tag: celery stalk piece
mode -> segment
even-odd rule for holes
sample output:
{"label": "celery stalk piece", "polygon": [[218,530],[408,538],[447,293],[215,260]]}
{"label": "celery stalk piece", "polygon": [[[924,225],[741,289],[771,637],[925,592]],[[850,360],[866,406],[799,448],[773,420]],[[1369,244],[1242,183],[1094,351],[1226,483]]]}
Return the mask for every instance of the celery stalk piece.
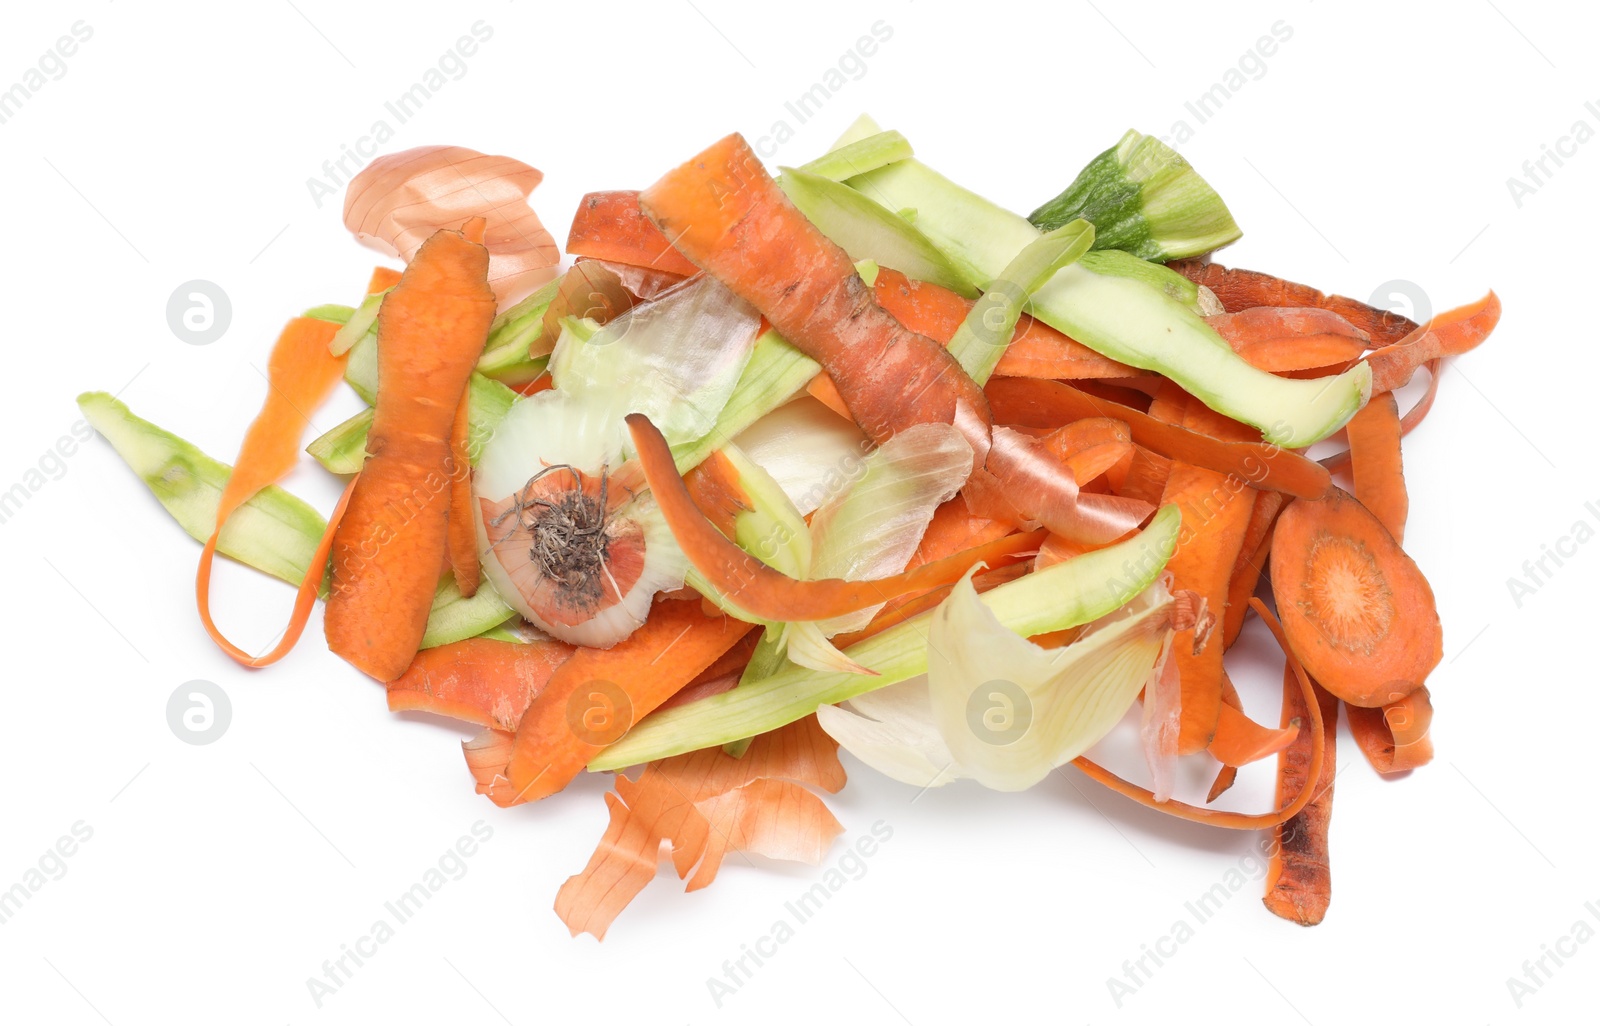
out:
{"label": "celery stalk piece", "polygon": [[[1313,379],[1287,379],[1257,369],[1235,354],[1194,309],[1155,286],[1151,265],[1132,258],[1110,257],[1092,261],[1086,258],[1061,270],[1033,294],[1030,309],[1034,316],[1112,359],[1166,375],[1216,411],[1259,428],[1267,441],[1288,448],[1307,446],[1337,431],[1364,405],[1370,391],[1371,370],[1364,362],[1340,375]],[[890,210],[915,209],[917,226],[962,272],[983,288],[991,284],[1017,254],[1040,235],[1028,221],[953,183],[914,158],[890,164],[848,183]]]}
{"label": "celery stalk piece", "polygon": [[[133,415],[124,404],[106,393],[90,392],[77,398],[85,417],[144,482],[166,510],[190,536],[202,544],[214,529],[217,506],[232,467],[206,455],[191,443]],[[303,579],[326,527],[326,520],[304,501],[274,484],[257,493],[231,516],[219,537],[218,550],[226,556],[295,585]],[[513,613],[490,587],[481,587],[473,599],[464,599],[449,578],[441,584],[430,613],[423,648],[472,637],[506,622]],[[326,596],[326,579],[321,589]]]}
{"label": "celery stalk piece", "polygon": [[840,181],[914,155],[910,143],[897,131],[890,130],[878,133],[829,151],[825,155],[802,166],[799,170],[835,181]]}
{"label": "celery stalk piece", "polygon": [[[796,667],[721,694],[650,715],[588,765],[591,771],[615,770],[764,733],[801,718],[825,704],[833,704],[924,673],[928,668],[927,631],[933,609],[849,647],[844,654],[881,675],[876,677],[839,673],[821,673]],[[1165,506],[1140,534],[1111,546],[1073,558],[995,588],[980,597],[1005,626],[1026,638],[1087,623],[1124,605],[1150,585],[1162,571],[1176,546],[1181,517],[1176,506]]]}
{"label": "celery stalk piece", "polygon": [[792,168],[783,168],[777,182],[789,198],[821,232],[845,250],[854,261],[867,260],[895,269],[913,279],[929,282],[973,299],[979,294],[972,280],[960,272],[918,229],[845,184]]}
{"label": "celery stalk piece", "polygon": [[972,379],[981,386],[986,383],[1010,342],[1016,325],[1031,295],[1059,270],[1084,256],[1095,241],[1095,229],[1089,222],[1079,219],[1050,232],[1026,246],[1006,267],[1000,276],[975,304],[949,343],[949,350]]}
{"label": "celery stalk piece", "polygon": [[373,420],[374,410],[368,407],[321,435],[306,446],[305,451],[319,462],[329,472],[341,475],[349,475],[359,472],[367,455],[366,444]]}
{"label": "celery stalk piece", "polygon": [[1120,249],[1147,260],[1162,262],[1199,255],[1235,242],[1243,234],[1222,199],[1182,156],[1155,138],[1130,129],[1116,145],[1091,160],[1067,189],[1028,216],[1031,223],[1045,232],[1080,217],[1096,225],[1096,249]]}

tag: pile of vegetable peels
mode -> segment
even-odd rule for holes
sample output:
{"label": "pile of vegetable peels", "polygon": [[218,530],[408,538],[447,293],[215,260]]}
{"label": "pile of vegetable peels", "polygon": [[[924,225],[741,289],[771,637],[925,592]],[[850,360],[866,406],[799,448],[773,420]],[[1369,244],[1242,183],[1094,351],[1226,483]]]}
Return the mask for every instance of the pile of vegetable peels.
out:
{"label": "pile of vegetable peels", "polygon": [[[1441,660],[1442,631],[1429,584],[1401,546],[1408,509],[1400,441],[1431,409],[1443,360],[1482,343],[1500,316],[1494,294],[1425,323],[1207,258],[1241,234],[1222,200],[1176,152],[1133,131],[1027,219],[1001,209],[918,162],[904,137],[862,118],[818,161],[771,176],[738,134],[720,140],[643,191],[586,195],[562,254],[526,201],[541,174],[523,163],[455,147],[426,147],[376,159],[349,185],[345,222],[358,237],[405,260],[404,272],[377,269],[359,306],[322,306],[289,322],[270,356],[268,397],[230,469],[99,392],[79,397],[84,413],[191,536],[204,543],[195,585],[203,629],[240,664],[265,667],[291,651],[321,596],[328,647],[385,685],[391,710],[424,710],[481,727],[463,749],[477,791],[503,807],[549,797],[584,771],[617,771],[608,828],[589,864],[559,891],[555,909],[571,930],[599,936],[656,873],[663,841],[691,891],[710,883],[730,850],[818,863],[842,828],[821,799],[846,782],[836,749],[919,789],[967,777],[996,790],[1026,789],[1066,762],[1136,802],[1191,821],[1276,833],[1266,906],[1303,925],[1321,921],[1331,896],[1327,845],[1339,710],[1375,770],[1398,774],[1430,762],[1428,677]],[[210,618],[212,561],[218,552],[298,586],[287,629],[270,652],[251,654],[228,640]],[[294,465],[311,417],[342,377],[370,407],[305,447],[349,485],[328,519],[276,485]],[[1226,659],[1250,615],[1260,616],[1283,650],[1283,700],[1275,725],[1244,709]],[[1251,815],[1209,807],[1248,763],[1277,760],[1277,807]],[[1147,780],[1127,781],[1086,756],[1137,705]],[[1181,759],[1219,767],[1203,806],[1172,797]],[[1404,415],[1394,395],[1423,368],[1429,389]],[[1342,436],[1346,449],[1318,463],[1305,449]]]}

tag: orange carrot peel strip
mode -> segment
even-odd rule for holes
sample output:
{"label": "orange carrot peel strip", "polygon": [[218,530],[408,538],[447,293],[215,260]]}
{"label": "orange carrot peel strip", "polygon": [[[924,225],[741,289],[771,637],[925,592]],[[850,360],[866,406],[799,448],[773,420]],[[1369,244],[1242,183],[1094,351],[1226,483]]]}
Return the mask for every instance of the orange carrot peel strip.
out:
{"label": "orange carrot peel strip", "polygon": [[420,647],[441,570],[450,551],[449,512],[453,479],[451,441],[468,380],[495,315],[495,298],[488,284],[489,252],[472,237],[482,237],[483,219],[473,218],[459,231],[440,230],[422,244],[400,281],[386,296],[378,316],[378,388],[366,460],[333,546],[333,580],[323,624],[330,649],[376,679],[387,682],[402,675]]}
{"label": "orange carrot peel strip", "polygon": [[579,648],[554,671],[540,696],[531,703],[518,726],[513,748],[503,769],[509,785],[504,794],[513,802],[534,801],[560,791],[600,752],[692,680],[744,637],[755,625],[724,616],[706,617],[696,602],[666,601],[656,603],[643,625],[611,649]]}
{"label": "orange carrot peel strip", "polygon": [[201,621],[208,635],[228,655],[245,666],[262,667],[278,661],[294,647],[303,631],[324,577],[334,534],[350,499],[350,487],[341,497],[298,590],[290,621],[278,645],[263,655],[251,655],[229,641],[213,621],[209,607],[211,573],[218,541],[228,518],[260,490],[280,480],[296,464],[303,434],[310,423],[310,414],[324,402],[343,374],[344,358],[331,356],[328,347],[338,325],[309,318],[297,318],[288,324],[274,346],[268,365],[268,394],[260,412],[249,427],[233,469],[219,499],[215,528],[201,552],[196,579],[196,598]]}
{"label": "orange carrot peel strip", "polygon": [[[1303,736],[1279,753],[1278,799],[1282,803],[1290,791],[1314,796],[1295,815],[1276,827],[1263,902],[1276,916],[1308,926],[1318,924],[1324,917],[1332,895],[1328,840],[1336,765],[1338,699],[1316,686],[1310,695],[1297,695],[1286,674],[1284,715],[1286,727],[1296,713],[1313,712],[1315,735]],[[1315,757],[1319,741],[1322,754],[1320,759]]]}
{"label": "orange carrot peel strip", "polygon": [[419,652],[404,675],[386,685],[390,711],[421,711],[506,730],[514,730],[533,699],[542,691],[557,668],[573,654],[574,646],[551,639],[522,644],[481,638],[472,638]]}
{"label": "orange carrot peel strip", "polygon": [[1367,358],[1372,370],[1372,395],[1392,390],[1407,384],[1419,366],[1443,357],[1459,355],[1473,349],[1487,338],[1497,324],[1501,314],[1501,304],[1496,294],[1492,291],[1477,302],[1439,314],[1428,323],[1415,329],[1399,342],[1370,353]]}
{"label": "orange carrot peel strip", "polygon": [[1338,314],[1365,332],[1378,344],[1388,344],[1399,340],[1417,327],[1416,322],[1390,311],[1382,310],[1343,296],[1329,296],[1311,287],[1258,272],[1206,262],[1199,258],[1171,262],[1167,266],[1214,293],[1227,312],[1237,312],[1250,307],[1317,307]]}

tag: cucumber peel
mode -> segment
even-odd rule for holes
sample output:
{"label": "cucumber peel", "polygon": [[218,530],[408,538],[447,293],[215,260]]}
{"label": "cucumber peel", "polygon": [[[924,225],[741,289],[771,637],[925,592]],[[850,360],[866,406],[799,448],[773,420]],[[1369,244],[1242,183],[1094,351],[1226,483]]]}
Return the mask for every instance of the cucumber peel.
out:
{"label": "cucumber peel", "polygon": [[891,267],[911,278],[932,283],[973,299],[979,294],[974,282],[960,272],[918,229],[850,187],[826,177],[791,168],[783,168],[777,181],[781,189],[814,225],[849,254],[852,260],[871,260],[880,265]]}
{"label": "cucumber peel", "polygon": [[1096,249],[1118,249],[1147,260],[1162,262],[1199,255],[1235,242],[1243,234],[1222,199],[1182,156],[1155,138],[1130,129],[1117,144],[1091,160],[1067,189],[1032,213],[1027,220],[1041,230],[1050,231],[1077,218],[1085,218],[1096,226]]}
{"label": "cucumber peel", "polygon": [[897,131],[891,130],[877,133],[832,149],[823,156],[802,166],[801,171],[836,181],[840,181],[914,155],[910,143]]}
{"label": "cucumber peel", "polygon": [[[1289,379],[1258,370],[1232,351],[1192,306],[1168,294],[1172,273],[1128,256],[1103,256],[1116,251],[1103,251],[1099,260],[1082,259],[1058,272],[1031,296],[1032,315],[1110,358],[1167,376],[1218,412],[1260,429],[1268,442],[1292,449],[1309,445],[1338,431],[1365,403],[1371,390],[1371,370],[1365,362],[1339,375],[1313,379]],[[916,227],[979,287],[989,287],[1020,251],[1039,237],[1039,231],[1026,220],[953,183],[915,159],[907,159],[850,180],[849,184],[890,210],[916,209]]]}
{"label": "cucumber peel", "polygon": [[1095,229],[1089,222],[1079,219],[1046,234],[1024,248],[976,303],[950,341],[948,348],[971,378],[981,386],[986,383],[1010,342],[1015,327],[1031,295],[1059,270],[1084,256],[1095,241]]}
{"label": "cucumber peel", "polygon": [[[724,745],[776,729],[814,712],[820,705],[837,703],[927,672],[927,625],[935,611],[930,610],[850,647],[844,654],[881,676],[822,672],[791,666],[765,679],[744,684],[728,692],[651,714],[588,764],[591,771],[614,770],[716,745]],[[1027,638],[1088,623],[1124,605],[1158,578],[1175,549],[1181,524],[1179,509],[1171,505],[1163,507],[1140,534],[1111,546],[1081,555],[1001,585],[979,597],[1006,627]]]}
{"label": "cucumber peel", "polygon": [[[210,457],[193,444],[131,413],[127,406],[105,392],[89,392],[76,400],[87,420],[148,487],[163,507],[192,538],[203,544],[214,528],[219,499],[233,468]],[[219,536],[218,551],[230,558],[297,586],[304,577],[326,528],[326,519],[307,503],[274,484],[259,491],[231,516]],[[464,598],[448,575],[441,583],[431,609],[422,647],[427,648],[473,637],[508,621],[515,614],[488,585],[480,586],[474,598]],[[325,577],[320,590],[325,598],[328,584]]]}

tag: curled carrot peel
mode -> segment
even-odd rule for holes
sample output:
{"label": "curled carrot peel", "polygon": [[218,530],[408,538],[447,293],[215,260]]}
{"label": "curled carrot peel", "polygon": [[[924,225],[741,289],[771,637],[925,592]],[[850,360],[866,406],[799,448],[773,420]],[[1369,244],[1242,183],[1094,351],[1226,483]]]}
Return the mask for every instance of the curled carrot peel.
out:
{"label": "curled carrot peel", "polygon": [[997,422],[1053,429],[1068,421],[1090,417],[1106,417],[1126,422],[1135,442],[1162,455],[1214,471],[1239,476],[1253,488],[1280,491],[1299,497],[1317,498],[1326,493],[1332,482],[1327,469],[1293,452],[1262,442],[1223,441],[1165,422],[1132,408],[1103,399],[1061,382],[1019,378],[993,378],[984,388]]}
{"label": "curled carrot peel", "polygon": [[[1408,435],[1427,417],[1437,398],[1443,367],[1443,358],[1435,358],[1422,365],[1429,371],[1429,383],[1424,393],[1400,420],[1400,432],[1402,437]],[[1318,461],[1332,474],[1348,469],[1351,463],[1351,451],[1347,448],[1343,451]]]}
{"label": "curled carrot peel", "polygon": [[952,583],[977,563],[1036,548],[1044,536],[1043,530],[1005,537],[980,548],[932,562],[889,577],[855,582],[836,578],[796,580],[765,564],[730,541],[700,510],[677,471],[667,442],[646,416],[634,412],[626,418],[645,478],[676,540],[693,565],[718,591],[755,617],[781,622],[831,619],[903,595]]}
{"label": "curled carrot peel", "polygon": [[[1093,780],[1145,806],[1181,819],[1229,829],[1256,830],[1272,828],[1292,818],[1316,797],[1316,787],[1309,782],[1300,788],[1294,797],[1275,812],[1256,814],[1239,813],[1201,808],[1175,800],[1157,801],[1151,791],[1128,781],[1081,755],[1072,763]],[[1251,599],[1253,606],[1272,631],[1286,657],[1287,671],[1299,685],[1301,697],[1306,703],[1312,749],[1307,779],[1312,782],[1321,775],[1324,755],[1324,724],[1313,683],[1293,654],[1275,615],[1258,599]]]}
{"label": "curled carrot peel", "polygon": [[1311,287],[1259,272],[1207,262],[1200,258],[1170,262],[1167,266],[1214,293],[1227,312],[1231,313],[1252,307],[1317,307],[1338,314],[1368,334],[1375,343],[1385,345],[1399,340],[1417,327],[1416,322],[1390,311],[1382,310],[1343,296],[1327,295]]}
{"label": "curled carrot peel", "polygon": [[1255,722],[1236,707],[1224,701],[1220,705],[1215,734],[1207,750],[1216,759],[1225,765],[1240,767],[1278,753],[1290,744],[1298,734],[1298,727],[1289,723],[1280,728],[1269,728]]}
{"label": "curled carrot peel", "polygon": [[249,427],[233,469],[219,499],[215,527],[201,554],[196,577],[197,604],[202,624],[213,641],[232,658],[246,666],[259,667],[278,661],[291,650],[303,631],[323,578],[335,528],[349,501],[349,488],[339,503],[300,586],[290,622],[279,644],[265,655],[253,656],[231,643],[214,623],[209,608],[210,579],[218,540],[229,517],[259,491],[281,479],[297,462],[302,437],[310,422],[310,413],[321,406],[343,374],[344,359],[331,355],[328,348],[338,325],[309,318],[297,318],[288,324],[276,342],[268,364],[268,394],[259,414]]}
{"label": "curled carrot peel", "polygon": [[1431,762],[1434,752],[1429,732],[1433,713],[1429,691],[1425,684],[1403,698],[1379,708],[1366,708],[1345,704],[1345,714],[1352,736],[1373,768],[1381,774],[1388,775],[1410,771]]}
{"label": "curled carrot peel", "polygon": [[355,478],[346,487],[329,518],[327,527],[314,553],[306,574],[298,588],[290,619],[277,645],[266,653],[254,656],[235,645],[214,624],[209,610],[210,576],[221,528],[210,537],[202,551],[196,583],[197,601],[203,626],[213,641],[228,655],[240,664],[253,668],[265,667],[279,661],[293,649],[304,631],[324,577],[335,534],[346,510],[355,486]]}
{"label": "curled carrot peel", "polygon": [[1372,369],[1372,394],[1390,391],[1407,383],[1420,366],[1443,357],[1459,355],[1473,349],[1487,338],[1497,324],[1501,313],[1501,303],[1493,291],[1476,302],[1439,314],[1427,324],[1417,328],[1400,341],[1370,353],[1366,358]]}

